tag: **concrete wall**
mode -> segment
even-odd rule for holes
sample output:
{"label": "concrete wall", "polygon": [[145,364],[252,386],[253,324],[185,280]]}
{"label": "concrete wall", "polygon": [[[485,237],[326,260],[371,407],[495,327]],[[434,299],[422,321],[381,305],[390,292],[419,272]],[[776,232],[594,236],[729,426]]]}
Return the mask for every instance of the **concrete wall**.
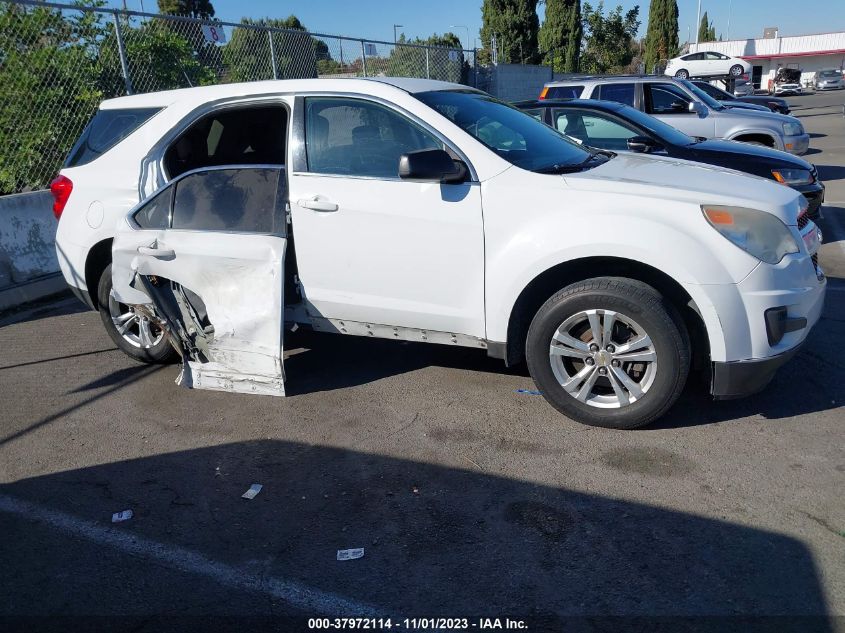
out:
{"label": "concrete wall", "polygon": [[0,309],[4,309],[22,302],[33,300],[61,289],[65,285],[59,274],[59,267],[55,249],[56,220],[52,212],[52,197],[49,191],[34,192],[0,197]]}

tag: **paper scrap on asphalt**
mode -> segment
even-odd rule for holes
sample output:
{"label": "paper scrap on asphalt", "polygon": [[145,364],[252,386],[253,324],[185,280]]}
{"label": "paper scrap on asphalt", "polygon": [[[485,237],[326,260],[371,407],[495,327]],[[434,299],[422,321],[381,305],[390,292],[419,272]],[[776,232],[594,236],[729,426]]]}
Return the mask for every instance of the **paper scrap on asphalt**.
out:
{"label": "paper scrap on asphalt", "polygon": [[247,499],[253,499],[261,490],[263,486],[256,483],[251,485],[249,489],[242,495],[242,498]]}
{"label": "paper scrap on asphalt", "polygon": [[531,395],[542,395],[540,391],[535,390],[523,389],[516,389],[515,392],[520,394]]}
{"label": "paper scrap on asphalt", "polygon": [[133,511],[130,509],[119,512],[113,513],[112,516],[112,523],[117,523],[125,521],[131,519],[134,515]]}
{"label": "paper scrap on asphalt", "polygon": [[364,557],[364,548],[352,548],[354,549],[338,550],[337,553],[337,560],[340,561],[358,559]]}

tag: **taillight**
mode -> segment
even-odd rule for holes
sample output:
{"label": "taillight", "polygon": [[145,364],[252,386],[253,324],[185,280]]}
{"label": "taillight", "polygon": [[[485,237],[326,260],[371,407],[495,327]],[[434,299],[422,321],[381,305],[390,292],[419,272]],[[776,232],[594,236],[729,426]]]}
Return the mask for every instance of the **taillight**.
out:
{"label": "taillight", "polygon": [[544,86],[539,96],[539,99],[542,100],[546,99],[549,89],[547,86]]}
{"label": "taillight", "polygon": [[59,175],[50,183],[50,190],[54,198],[53,213],[57,220],[60,218],[73,188],[73,184],[71,180],[65,176]]}

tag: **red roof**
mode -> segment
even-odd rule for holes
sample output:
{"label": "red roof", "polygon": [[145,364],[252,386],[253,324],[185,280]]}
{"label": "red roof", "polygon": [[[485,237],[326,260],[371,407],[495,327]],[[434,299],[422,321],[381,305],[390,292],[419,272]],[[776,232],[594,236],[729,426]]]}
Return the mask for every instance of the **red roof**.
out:
{"label": "red roof", "polygon": [[830,50],[806,52],[786,53],[759,55],[740,55],[739,58],[747,60],[797,57],[840,54],[845,55],[845,49],[838,49],[834,50]]}

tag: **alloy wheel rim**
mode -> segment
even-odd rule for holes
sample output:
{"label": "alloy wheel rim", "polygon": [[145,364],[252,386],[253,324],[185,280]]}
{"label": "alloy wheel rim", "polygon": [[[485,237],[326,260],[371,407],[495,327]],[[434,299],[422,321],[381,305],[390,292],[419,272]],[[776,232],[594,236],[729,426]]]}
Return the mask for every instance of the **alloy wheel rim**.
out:
{"label": "alloy wheel rim", "polygon": [[651,338],[643,327],[630,317],[616,311],[595,309],[582,311],[566,319],[555,331],[550,342],[549,357],[552,370],[559,384],[570,396],[583,403],[598,408],[623,408],[641,400],[653,385],[657,371],[657,353]]}
{"label": "alloy wheel rim", "polygon": [[108,307],[111,319],[116,330],[124,340],[134,347],[142,349],[149,349],[159,344],[164,337],[164,330],[154,323],[145,315],[139,314],[131,306],[118,302],[113,289],[109,293]]}

